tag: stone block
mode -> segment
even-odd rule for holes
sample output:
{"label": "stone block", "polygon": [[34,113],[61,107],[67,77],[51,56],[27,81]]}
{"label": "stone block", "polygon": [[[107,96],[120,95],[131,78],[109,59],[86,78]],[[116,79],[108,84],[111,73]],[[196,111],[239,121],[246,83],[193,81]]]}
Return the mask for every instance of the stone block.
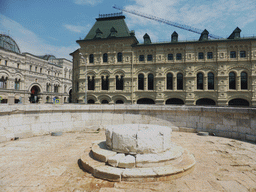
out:
{"label": "stone block", "polygon": [[120,182],[121,180],[121,176],[124,170],[122,169],[117,168],[108,166],[98,166],[100,167],[96,167],[94,170],[93,176],[103,179],[105,179],[111,181]]}
{"label": "stone block", "polygon": [[135,167],[135,157],[131,155],[129,155],[125,156],[126,157],[120,159],[118,165],[118,167],[123,168],[131,168]]}
{"label": "stone block", "polygon": [[180,173],[184,171],[183,168],[177,168],[171,165],[167,165],[169,166],[154,167],[153,170],[157,175],[158,176],[164,176],[174,174]]}
{"label": "stone block", "polygon": [[117,167],[119,162],[120,162],[121,159],[125,158],[125,154],[124,153],[120,153],[118,154],[114,155],[116,156],[109,157],[107,163],[108,161],[108,164],[114,167]]}
{"label": "stone block", "polygon": [[50,121],[51,112],[50,114],[48,113],[42,113],[44,114],[40,114],[39,119],[39,121],[44,123],[45,122],[49,123]]}
{"label": "stone block", "polygon": [[104,163],[97,161],[95,161],[92,157],[92,152],[88,152],[87,149],[83,154],[82,152],[81,159],[81,163],[83,168],[90,173],[94,173],[94,169],[99,166],[103,166],[104,164]]}
{"label": "stone block", "polygon": [[242,126],[240,127],[245,127],[250,128],[251,126],[251,120],[249,119],[238,119],[236,120],[237,124],[235,124],[239,127]]}
{"label": "stone block", "polygon": [[136,151],[137,142],[136,139],[136,135],[138,131],[138,125],[124,125],[120,126],[118,125],[113,128],[112,139],[113,149],[114,151],[123,153],[134,152]]}
{"label": "stone block", "polygon": [[254,142],[256,141],[256,136],[254,135],[246,134],[245,137],[246,140]]}
{"label": "stone block", "polygon": [[117,153],[113,151],[107,149],[106,142],[104,141],[100,141],[102,142],[97,142],[93,143],[92,148],[93,158],[102,162],[107,162],[109,157],[115,156]]}
{"label": "stone block", "polygon": [[157,175],[153,170],[152,168],[134,168],[132,169],[125,169],[122,174],[122,177],[127,178],[132,178],[141,177],[139,178],[148,177],[156,177]]}

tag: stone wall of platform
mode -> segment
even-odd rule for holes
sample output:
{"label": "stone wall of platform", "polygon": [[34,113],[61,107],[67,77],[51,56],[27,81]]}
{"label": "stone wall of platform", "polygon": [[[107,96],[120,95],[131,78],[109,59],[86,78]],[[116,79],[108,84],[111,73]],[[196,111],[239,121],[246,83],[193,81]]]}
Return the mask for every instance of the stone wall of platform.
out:
{"label": "stone wall of platform", "polygon": [[175,131],[205,131],[213,133],[217,136],[221,136],[243,140],[256,141],[256,108],[243,108],[221,107],[182,106],[142,105],[84,105],[76,104],[54,105],[43,105],[37,104],[23,105],[15,104],[17,105],[0,104],[0,142],[7,141],[16,137],[23,138],[47,134],[58,131],[66,132],[79,131],[91,131],[103,128],[107,125],[116,124],[154,124],[158,125],[169,126]]}

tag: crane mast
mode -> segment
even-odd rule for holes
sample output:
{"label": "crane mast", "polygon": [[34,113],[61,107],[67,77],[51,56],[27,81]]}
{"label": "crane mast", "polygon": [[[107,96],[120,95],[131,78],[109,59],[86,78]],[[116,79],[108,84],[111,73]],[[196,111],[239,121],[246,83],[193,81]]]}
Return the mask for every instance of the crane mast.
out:
{"label": "crane mast", "polygon": [[[200,34],[204,31],[203,30],[188,26],[189,25],[184,25],[174,22],[164,19],[154,16],[146,14],[143,14],[137,11],[133,10],[128,10],[118,6],[114,5],[113,8],[129,13],[142,17],[152,20],[169,25],[182,29],[199,34]],[[222,37],[211,34],[208,34],[208,36],[214,39],[218,39],[222,38]]]}

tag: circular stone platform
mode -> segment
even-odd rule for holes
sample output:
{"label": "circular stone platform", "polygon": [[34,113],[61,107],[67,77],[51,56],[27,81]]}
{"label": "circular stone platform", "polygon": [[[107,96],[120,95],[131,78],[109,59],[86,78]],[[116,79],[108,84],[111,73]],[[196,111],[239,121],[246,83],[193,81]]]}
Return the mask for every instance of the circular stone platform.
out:
{"label": "circular stone platform", "polygon": [[189,154],[189,152],[181,147],[171,142],[171,128],[163,126],[149,125],[128,124],[126,125],[122,125],[108,126],[106,129],[106,141],[97,141],[93,142],[91,150],[85,150],[81,157],[81,163],[84,169],[96,177],[112,181],[156,181],[168,178],[175,178],[181,176],[195,165],[195,159],[193,155]]}

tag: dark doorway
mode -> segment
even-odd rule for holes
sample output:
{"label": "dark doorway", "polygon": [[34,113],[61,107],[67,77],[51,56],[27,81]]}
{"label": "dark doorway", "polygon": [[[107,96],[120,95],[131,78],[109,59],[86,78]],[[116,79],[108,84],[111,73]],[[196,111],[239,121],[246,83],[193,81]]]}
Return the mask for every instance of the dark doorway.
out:
{"label": "dark doorway", "polygon": [[144,98],[137,100],[137,104],[155,104],[154,100],[147,98]]}
{"label": "dark doorway", "polygon": [[37,86],[33,86],[31,89],[31,95],[29,99],[30,99],[30,103],[38,103],[39,99],[38,95],[40,91],[40,88]]}
{"label": "dark doorway", "polygon": [[102,100],[101,104],[107,104],[110,103],[106,100]]}
{"label": "dark doorway", "polygon": [[69,92],[69,96],[68,101],[70,104],[72,101],[72,88]]}

